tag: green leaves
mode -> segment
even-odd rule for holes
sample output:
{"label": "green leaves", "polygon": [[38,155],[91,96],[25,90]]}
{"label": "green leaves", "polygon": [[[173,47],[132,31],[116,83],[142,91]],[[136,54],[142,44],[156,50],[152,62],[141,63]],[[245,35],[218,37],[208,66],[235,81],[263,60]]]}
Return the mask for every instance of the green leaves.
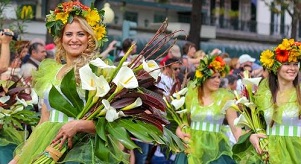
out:
{"label": "green leaves", "polygon": [[55,88],[57,87],[52,86],[52,87],[49,94],[49,98],[50,106],[66,114],[67,116],[72,117],[76,117],[80,112],[83,108],[84,104],[83,100],[80,98],[77,92],[77,85],[75,81],[75,77],[73,69],[67,73],[64,77],[62,81],[60,89],[62,93]]}

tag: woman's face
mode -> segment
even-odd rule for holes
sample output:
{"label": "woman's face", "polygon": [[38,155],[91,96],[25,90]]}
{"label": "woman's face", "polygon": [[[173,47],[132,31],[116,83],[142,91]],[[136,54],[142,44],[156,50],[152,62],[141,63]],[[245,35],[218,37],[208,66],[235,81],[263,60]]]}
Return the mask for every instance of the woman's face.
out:
{"label": "woman's face", "polygon": [[204,88],[206,88],[210,91],[215,91],[219,89],[219,86],[221,81],[221,77],[220,73],[214,73],[212,76],[207,79],[204,83]]}
{"label": "woman's face", "polygon": [[291,63],[286,63],[282,64],[282,65],[278,71],[278,79],[280,82],[280,80],[284,81],[291,82],[297,77],[299,70],[299,66],[298,62],[289,62]]}
{"label": "woman's face", "polygon": [[20,53],[20,57],[23,58],[28,54],[28,48],[26,47],[24,47]]}
{"label": "woman's face", "polygon": [[88,33],[85,31],[84,31],[79,22],[75,21],[74,21],[70,24],[66,24],[65,28],[63,32],[62,41],[62,45],[66,52],[66,57],[70,59],[75,58],[77,58],[88,46]]}

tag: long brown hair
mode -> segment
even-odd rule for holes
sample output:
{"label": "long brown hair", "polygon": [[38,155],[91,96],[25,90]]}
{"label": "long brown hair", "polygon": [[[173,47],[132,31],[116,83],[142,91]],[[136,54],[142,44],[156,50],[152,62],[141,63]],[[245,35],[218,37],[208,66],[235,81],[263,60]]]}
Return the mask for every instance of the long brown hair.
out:
{"label": "long brown hair", "polygon": [[[270,89],[272,97],[272,100],[271,100],[274,105],[273,117],[278,111],[277,110],[277,106],[275,105],[277,100],[277,93],[279,89],[279,85],[277,75],[272,72],[270,72],[268,78],[269,89]],[[293,85],[296,90],[297,98],[297,102],[299,106],[299,119],[301,119],[301,93],[300,88],[299,75],[299,73],[293,81]],[[273,118],[270,124],[270,127],[272,127],[274,123],[274,122]]]}

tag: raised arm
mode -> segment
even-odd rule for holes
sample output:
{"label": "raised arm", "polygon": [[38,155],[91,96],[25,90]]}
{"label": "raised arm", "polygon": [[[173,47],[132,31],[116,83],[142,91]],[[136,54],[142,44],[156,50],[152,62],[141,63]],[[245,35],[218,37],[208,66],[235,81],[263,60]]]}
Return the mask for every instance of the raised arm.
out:
{"label": "raised arm", "polygon": [[2,73],[6,71],[9,65],[10,59],[10,52],[9,45],[12,39],[12,36],[10,36],[4,35],[4,32],[12,32],[8,29],[4,29],[1,33],[0,31],[1,48],[0,61],[1,65],[0,63],[0,73]]}

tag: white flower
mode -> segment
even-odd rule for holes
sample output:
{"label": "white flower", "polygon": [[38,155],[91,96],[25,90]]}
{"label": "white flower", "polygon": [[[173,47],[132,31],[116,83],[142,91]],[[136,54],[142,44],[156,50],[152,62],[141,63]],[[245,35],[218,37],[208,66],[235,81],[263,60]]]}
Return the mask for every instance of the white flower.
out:
{"label": "white flower", "polygon": [[106,115],[105,117],[108,122],[112,122],[117,119],[123,116],[125,116],[123,112],[121,111],[117,112],[116,109],[111,106],[110,105],[109,101],[105,99],[104,100],[103,98],[102,103],[104,106],[106,111]]}
{"label": "white flower", "polygon": [[140,97],[139,97],[135,100],[136,101],[131,104],[121,109],[122,110],[128,110],[138,107],[142,105],[142,101]]}
{"label": "white flower", "polygon": [[0,97],[0,102],[3,104],[7,102],[10,98],[10,96],[2,96],[4,97]]}
{"label": "white flower", "polygon": [[91,68],[90,68],[88,64],[79,69],[80,79],[81,79],[82,89],[89,90],[95,90],[97,91],[95,96],[99,97],[103,97],[104,96],[109,92],[110,88],[109,84],[108,83],[103,76],[98,77],[93,73]]}
{"label": "white flower", "polygon": [[29,105],[30,103],[31,102],[27,102],[23,99],[19,99],[19,97],[16,97],[16,99],[18,103],[23,105],[25,107]]}
{"label": "white flower", "polygon": [[39,99],[37,94],[34,89],[31,89],[31,99],[32,97],[31,103],[34,104],[38,104]]}
{"label": "white flower", "polygon": [[146,62],[147,61],[143,60],[143,69],[147,72],[156,80],[157,80],[160,72],[160,68],[156,62],[154,60],[150,60]]}
{"label": "white flower", "polygon": [[113,80],[113,82],[118,86],[116,87],[120,89],[125,88],[130,89],[137,88],[138,86],[138,82],[135,76],[133,70],[127,67],[121,67],[119,71]]}
{"label": "white flower", "polygon": [[91,64],[100,68],[115,68],[117,67],[113,65],[109,65],[104,62],[104,61],[99,58],[97,58],[89,62],[91,63]]}
{"label": "white flower", "polygon": [[261,81],[261,77],[256,77],[258,78],[243,78],[242,80],[242,84],[247,85],[252,85],[250,86],[254,85],[258,86],[260,81]]}
{"label": "white flower", "polygon": [[179,114],[186,113],[187,113],[187,109],[182,109],[184,110],[177,111],[175,112]]}
{"label": "white flower", "polygon": [[183,106],[185,102],[185,97],[181,97],[180,99],[175,99],[171,101],[171,103],[175,108],[177,110]]}
{"label": "white flower", "polygon": [[187,93],[188,89],[189,88],[183,88],[183,89],[178,92],[177,92],[172,95],[174,98],[179,98],[177,97],[183,96]]}
{"label": "white flower", "polygon": [[250,126],[247,120],[244,115],[245,114],[241,114],[239,117],[234,120],[234,125],[242,128],[245,127],[250,128]]}

